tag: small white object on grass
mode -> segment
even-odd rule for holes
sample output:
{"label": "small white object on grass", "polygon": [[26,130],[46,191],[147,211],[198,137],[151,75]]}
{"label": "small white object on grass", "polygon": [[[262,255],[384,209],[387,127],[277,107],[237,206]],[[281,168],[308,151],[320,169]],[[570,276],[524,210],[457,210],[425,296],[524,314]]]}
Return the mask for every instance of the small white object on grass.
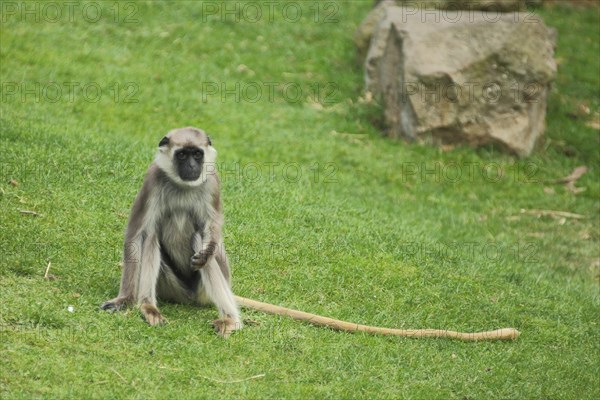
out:
{"label": "small white object on grass", "polygon": [[73,313],[74,311],[74,307],[71,305],[69,305],[67,309],[69,312]]}

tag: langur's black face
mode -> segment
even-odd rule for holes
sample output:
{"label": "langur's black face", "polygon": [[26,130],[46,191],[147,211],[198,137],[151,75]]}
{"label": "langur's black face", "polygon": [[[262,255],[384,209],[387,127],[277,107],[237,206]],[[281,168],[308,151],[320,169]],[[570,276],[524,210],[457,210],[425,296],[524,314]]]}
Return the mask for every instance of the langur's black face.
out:
{"label": "langur's black face", "polygon": [[202,170],[202,165],[204,158],[204,153],[203,149],[196,147],[184,147],[174,152],[174,164],[180,178],[184,181],[194,181],[199,178]]}
{"label": "langur's black face", "polygon": [[217,154],[216,150],[212,146],[210,139],[206,133],[199,129],[191,127],[175,129],[171,131],[160,141],[157,154],[155,160],[156,165],[167,175],[172,182],[182,187],[190,188],[199,186],[206,182],[208,176],[214,174],[214,166]]}

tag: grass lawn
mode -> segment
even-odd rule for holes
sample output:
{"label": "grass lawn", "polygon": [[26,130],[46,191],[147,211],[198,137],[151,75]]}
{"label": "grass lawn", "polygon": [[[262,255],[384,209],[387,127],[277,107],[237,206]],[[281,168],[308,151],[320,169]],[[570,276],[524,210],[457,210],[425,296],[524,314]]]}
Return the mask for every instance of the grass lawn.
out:
{"label": "grass lawn", "polygon": [[[559,74],[548,103],[547,138],[532,157],[520,161],[490,148],[475,150],[460,147],[449,151],[386,140],[374,125],[381,119],[378,107],[360,101],[363,69],[356,64],[351,36],[372,2],[233,3],[151,2],[81,3],[57,16],[50,3],[29,2],[33,14],[24,15],[22,2],[3,2],[0,41],[1,118],[0,227],[0,398],[255,398],[592,399],[600,397],[599,270],[599,130],[592,125],[600,115],[599,9],[554,7],[538,11],[558,32]],[[234,271],[234,291],[239,295],[359,323],[397,328],[433,328],[474,331],[514,327],[522,332],[518,341],[473,343],[431,339],[420,340],[342,333],[275,316],[245,310],[246,328],[225,341],[215,336],[209,323],[218,315],[214,309],[161,303],[168,325],[155,329],[144,324],[137,309],[113,314],[98,311],[98,305],[118,293],[123,235],[129,209],[160,139],[169,129],[189,125],[208,130],[218,152],[226,219],[225,238]],[[590,169],[576,184],[587,190],[574,194],[563,185],[546,182],[565,176],[582,164]],[[529,215],[520,210],[559,210],[584,215],[582,219]],[[239,21],[224,12],[226,6],[244,13]],[[43,279],[48,263],[53,280]]]}

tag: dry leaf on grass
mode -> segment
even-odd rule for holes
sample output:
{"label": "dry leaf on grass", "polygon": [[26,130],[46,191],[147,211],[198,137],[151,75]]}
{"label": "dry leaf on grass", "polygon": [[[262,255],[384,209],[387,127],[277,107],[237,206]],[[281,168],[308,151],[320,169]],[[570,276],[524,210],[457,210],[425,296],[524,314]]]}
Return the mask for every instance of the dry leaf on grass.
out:
{"label": "dry leaf on grass", "polygon": [[565,218],[582,219],[586,216],[578,214],[564,211],[551,210],[529,209],[521,209],[519,213],[524,214],[533,215],[538,217],[545,216],[550,216],[556,218]]}
{"label": "dry leaf on grass", "polygon": [[591,112],[591,110],[588,105],[584,103],[580,103],[578,108],[580,112],[586,115],[589,115]]}
{"label": "dry leaf on grass", "polygon": [[568,190],[574,193],[578,193],[587,189],[585,188],[579,188],[575,187],[575,184],[579,178],[585,174],[589,169],[585,166],[579,166],[572,171],[568,176],[558,179],[550,181],[547,181],[547,183],[565,184]]}
{"label": "dry leaf on grass", "polygon": [[355,134],[344,132],[338,132],[334,130],[332,130],[329,134],[335,137],[339,137],[347,141],[352,144],[368,145],[369,144],[368,140],[368,136],[365,134]]}
{"label": "dry leaf on grass", "polygon": [[600,119],[593,119],[595,120],[588,121],[585,125],[593,129],[600,130]]}
{"label": "dry leaf on grass", "polygon": [[44,278],[46,280],[52,281],[57,279],[55,275],[49,273],[51,266],[51,262],[48,262],[48,263],[47,267],[45,271]]}
{"label": "dry leaf on grass", "polygon": [[246,378],[237,379],[231,380],[222,380],[209,377],[205,376],[200,376],[203,378],[209,380],[213,382],[224,384],[230,384],[239,383],[251,380],[259,379],[265,377],[265,374],[259,374]]}
{"label": "dry leaf on grass", "polygon": [[34,211],[30,210],[19,210],[20,213],[24,215],[32,215],[37,217],[39,216],[41,217],[42,215]]}
{"label": "dry leaf on grass", "polygon": [[554,188],[548,187],[546,187],[543,189],[545,194],[555,194],[555,192]]}

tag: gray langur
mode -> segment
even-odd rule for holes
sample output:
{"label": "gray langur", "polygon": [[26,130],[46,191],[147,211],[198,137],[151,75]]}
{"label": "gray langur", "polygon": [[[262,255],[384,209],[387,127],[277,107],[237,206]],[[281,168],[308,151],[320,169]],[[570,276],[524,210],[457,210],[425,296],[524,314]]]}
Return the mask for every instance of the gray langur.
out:
{"label": "gray langur", "polygon": [[138,305],[146,321],[151,325],[159,325],[165,321],[157,307],[157,298],[188,304],[215,304],[220,316],[213,324],[218,334],[226,338],[234,331],[243,327],[237,302],[246,307],[265,312],[287,316],[314,324],[350,332],[364,331],[369,333],[410,337],[446,337],[470,341],[515,339],[520,335],[516,329],[506,328],[483,332],[470,333],[433,329],[395,329],[375,327],[347,322],[234,296],[231,289],[231,275],[222,236],[223,216],[220,195],[220,182],[215,169],[216,152],[205,132],[197,128],[187,127],[170,131],[160,142],[157,155],[146,174],[143,185],[134,202],[125,235],[124,260],[120,289],[117,297],[102,304],[101,309],[118,310],[125,306]]}
{"label": "gray langur", "polygon": [[124,306],[138,304],[145,319],[151,326],[163,323],[164,319],[157,307],[157,298],[183,303],[214,304],[218,310],[220,318],[213,323],[218,333],[226,337],[233,331],[242,327],[239,310],[230,286],[230,271],[222,237],[223,216],[220,195],[220,183],[216,172],[215,163],[217,153],[205,131],[189,127],[170,131],[160,142],[156,157],[146,174],[143,185],[134,202],[126,231],[122,277],[118,296],[104,303],[101,308],[107,310],[117,310]]}

